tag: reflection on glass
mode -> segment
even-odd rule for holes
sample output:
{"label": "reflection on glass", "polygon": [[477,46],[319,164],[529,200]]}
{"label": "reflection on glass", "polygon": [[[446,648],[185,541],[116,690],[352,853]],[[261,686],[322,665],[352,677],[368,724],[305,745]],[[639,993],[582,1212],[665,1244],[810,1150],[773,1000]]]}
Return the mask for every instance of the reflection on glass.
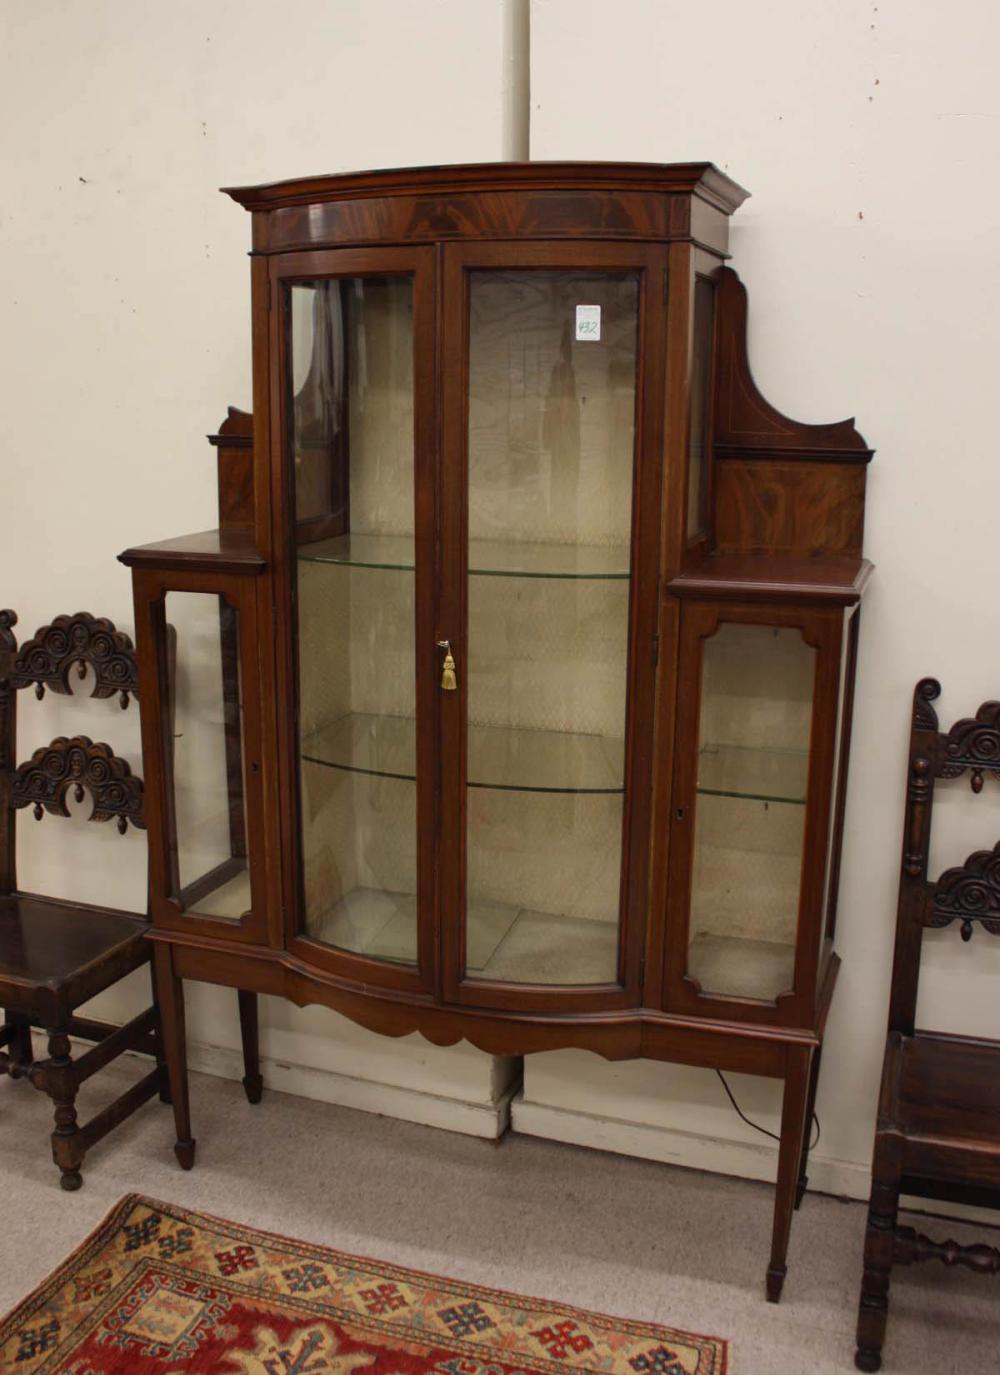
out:
{"label": "reflection on glass", "polygon": [[704,646],[688,970],[705,992],[769,1000],[792,988],[800,885],[816,650],[805,643],[799,629],[724,623]]}
{"label": "reflection on glass", "polygon": [[[469,540],[469,574],[475,576],[511,576],[549,578],[591,578],[627,580],[629,576],[629,549],[627,545],[593,546],[556,545],[518,540]],[[315,542],[303,547],[299,556],[311,561],[367,567],[414,569],[414,542],[412,537],[349,534]]]}
{"label": "reflection on glass", "polygon": [[184,911],[237,921],[250,907],[244,768],[242,698],[238,613],[220,594],[173,591],[166,593],[167,654],[166,681],[171,740],[168,767],[171,789],[170,893]]}
{"label": "reflection on glass", "polygon": [[709,438],[709,409],[711,401],[711,377],[714,329],[714,287],[708,279],[698,276],[695,281],[694,304],[693,356],[691,369],[687,535],[692,539],[705,533],[707,527],[706,488],[708,470],[706,448]]}
{"label": "reflection on glass", "polygon": [[[833,800],[828,833],[824,888],[825,902],[824,941],[831,942],[835,933],[839,875],[839,854],[836,845],[839,827],[843,824],[844,790],[848,760],[847,753],[850,744],[849,726],[845,732],[845,715],[848,695],[853,689],[848,680],[848,666],[853,652],[856,652],[856,638],[858,631],[858,607],[854,606],[845,614],[842,629],[837,716],[834,747],[834,772],[831,793]],[[825,954],[824,943],[820,943],[819,957],[821,965]]]}
{"label": "reflection on glass", "polygon": [[[592,734],[478,725],[471,725],[468,734],[468,787],[536,792],[617,793],[622,792],[623,741]],[[310,761],[357,773],[411,780],[415,779],[416,727],[414,719],[354,713],[342,717],[302,740],[302,755]]]}
{"label": "reflection on glass", "polygon": [[[637,275],[534,271],[475,271],[470,280],[468,698],[466,970],[473,978],[547,984],[609,984],[618,978],[626,681],[638,303]],[[578,337],[578,306],[600,307],[596,334],[593,310],[583,313],[589,327]]]}
{"label": "reflection on glass", "polygon": [[[413,575],[414,483],[412,280],[402,277],[327,280],[290,287],[291,419],[298,564],[297,592],[302,883],[306,934],[331,946],[383,960],[411,964],[416,962],[416,772],[411,751],[406,769],[359,769],[351,762],[365,732],[357,722],[382,721],[385,732],[410,729],[415,715],[415,612]],[[369,556],[347,558],[352,548]]]}

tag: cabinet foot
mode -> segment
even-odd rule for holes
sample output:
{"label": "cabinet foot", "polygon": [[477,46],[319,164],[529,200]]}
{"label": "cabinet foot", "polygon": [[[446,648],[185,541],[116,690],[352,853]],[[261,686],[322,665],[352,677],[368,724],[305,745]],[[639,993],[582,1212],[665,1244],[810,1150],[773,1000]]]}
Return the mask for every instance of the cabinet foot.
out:
{"label": "cabinet foot", "polygon": [[249,1104],[257,1104],[261,1101],[263,1089],[263,1081],[260,1071],[259,1042],[258,1001],[256,993],[238,989],[238,1003],[244,1061],[244,1075],[242,1083]]}
{"label": "cabinet foot", "polygon": [[768,1302],[777,1303],[780,1299],[787,1270],[787,1266],[783,1265],[777,1266],[773,1265],[768,1268],[766,1280],[766,1296]]}
{"label": "cabinet foot", "polygon": [[183,1141],[179,1140],[175,1143],[174,1150],[177,1159],[182,1169],[186,1171],[192,1169],[195,1162],[196,1141],[193,1139]]}
{"label": "cabinet foot", "polygon": [[247,1100],[250,1104],[254,1105],[259,1104],[262,1098],[263,1088],[263,1077],[259,1075],[247,1075],[241,1080]]}
{"label": "cabinet foot", "polygon": [[806,1130],[806,1115],[813,1058],[813,1047],[789,1048],[786,1064],[774,1205],[774,1219],[770,1262],[767,1273],[767,1298],[769,1302],[778,1302],[787,1270],[786,1261],[792,1217],[805,1177],[803,1165]]}
{"label": "cabinet foot", "polygon": [[879,1350],[858,1347],[855,1354],[854,1362],[857,1369],[866,1372],[878,1372],[881,1368],[881,1355]]}

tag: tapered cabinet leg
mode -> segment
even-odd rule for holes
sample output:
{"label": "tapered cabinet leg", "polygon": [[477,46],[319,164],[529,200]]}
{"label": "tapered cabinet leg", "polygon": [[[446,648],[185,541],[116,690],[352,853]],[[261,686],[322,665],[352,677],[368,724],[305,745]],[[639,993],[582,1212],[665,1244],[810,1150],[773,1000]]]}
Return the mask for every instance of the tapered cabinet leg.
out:
{"label": "tapered cabinet leg", "polygon": [[52,1100],[55,1110],[55,1126],[51,1138],[53,1159],[60,1171],[60,1185],[66,1191],[77,1191],[83,1182],[80,1167],[86,1151],[78,1127],[75,1103],[78,1086],[71,1059],[69,1036],[64,1028],[56,1027],[48,1031],[48,1058],[33,1065],[29,1076],[34,1086],[47,1094]]}
{"label": "tapered cabinet leg", "polygon": [[810,1076],[806,1110],[806,1118],[798,1176],[795,1204],[796,1211],[800,1206],[808,1186],[808,1164],[821,1062],[822,1054],[822,1047],[818,1047],[814,1053]]}
{"label": "tapered cabinet leg", "polygon": [[889,1291],[898,1211],[899,1189],[898,1171],[892,1168],[892,1152],[877,1141],[873,1171],[873,1180],[866,1231],[864,1261],[856,1339],[855,1365],[860,1371],[877,1372],[881,1366],[881,1353],[886,1331]]}
{"label": "tapered cabinet leg", "polygon": [[155,1031],[156,1061],[160,1079],[159,1097],[161,1102],[170,1105],[171,1098],[162,1024],[162,1020],[159,1015],[155,968],[151,957],[150,966],[150,973],[153,1003],[157,1008],[158,1013]]}
{"label": "tapered cabinet leg", "polygon": [[242,1082],[248,1102],[255,1105],[261,1101],[263,1086],[259,1060],[259,1034],[258,999],[255,993],[242,990],[238,990],[239,1013],[245,1072]]}
{"label": "tapered cabinet leg", "polygon": [[171,1099],[173,1106],[176,1136],[175,1153],[182,1168],[192,1169],[195,1156],[195,1141],[192,1136],[191,1129],[186,1049],[186,1033],[183,983],[174,973],[171,946],[158,941],[154,947],[154,975]]}
{"label": "tapered cabinet leg", "polygon": [[767,1300],[776,1303],[780,1298],[787,1268],[786,1261],[791,1224],[796,1199],[805,1133],[807,1129],[806,1114],[814,1052],[812,1047],[795,1047],[788,1050],[782,1111],[771,1255],[766,1281]]}

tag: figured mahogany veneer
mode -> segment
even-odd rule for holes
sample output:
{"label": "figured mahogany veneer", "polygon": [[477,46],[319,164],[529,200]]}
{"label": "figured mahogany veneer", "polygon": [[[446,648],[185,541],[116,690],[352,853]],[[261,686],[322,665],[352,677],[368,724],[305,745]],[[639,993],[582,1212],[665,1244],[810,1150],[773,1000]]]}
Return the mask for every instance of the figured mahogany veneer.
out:
{"label": "figured mahogany veneer", "polygon": [[226,188],[227,194],[253,213],[253,251],[265,253],[348,244],[434,243],[465,239],[645,239],[662,242],[689,239],[717,253],[726,253],[726,219],[748,194],[708,162],[663,166],[656,164],[551,163],[539,162],[397,169],[294,180],[247,188]]}
{"label": "figured mahogany veneer", "polygon": [[[227,192],[252,213],[253,417],[231,410],[214,442],[219,458],[220,531],[128,550],[121,557],[133,570],[151,849],[152,908],[161,996],[170,1010],[172,1064],[183,1060],[183,978],[241,987],[248,1017],[255,992],[330,1006],[370,1029],[395,1037],[417,1030],[437,1045],[465,1039],[491,1053],[513,1055],[564,1047],[583,1047],[610,1058],[646,1056],[778,1077],[785,1084],[767,1297],[781,1294],[792,1211],[802,1198],[823,1031],[839,967],[833,943],[860,599],[871,570],[861,555],[866,464],[872,455],[851,423],[800,425],[768,405],[753,384],[746,356],[746,294],[727,260],[728,218],[747,194],[711,164],[541,163],[401,169],[281,182]],[[468,531],[469,279],[475,271],[611,273],[636,282],[638,311],[620,945],[617,973],[602,985],[504,984],[466,976],[463,928],[465,797],[463,786],[465,675],[442,702],[438,641],[447,639],[460,666],[466,662],[468,593],[453,569],[466,567]],[[333,474],[327,508],[300,516],[292,504],[288,369],[291,285],[324,278],[406,277],[412,282],[417,772],[434,785],[418,790],[418,929],[415,965],[345,951],[305,935],[299,872],[301,802],[297,770],[296,544],[350,532],[347,486]],[[807,757],[792,805],[803,808],[803,863],[787,990],[773,997],[711,993],[687,973],[693,816],[698,787],[698,715],[705,645],[728,624],[786,632],[807,646],[815,665]],[[243,682],[243,795],[247,804],[246,875],[253,900],[239,919],[223,919],[177,900],[165,596],[178,591],[212,592],[239,615],[240,644],[227,651],[226,682]],[[341,464],[349,444],[342,402],[334,455]],[[177,1092],[178,1135],[190,1136],[187,1100]],[[705,410],[694,415],[696,376]]]}
{"label": "figured mahogany veneer", "polygon": [[716,382],[714,416],[714,527],[716,546],[721,550],[758,550],[795,556],[815,553],[861,555],[865,491],[865,467],[873,455],[850,420],[824,425],[798,423],[783,415],[760,394],[750,372],[746,346],[747,293],[735,272],[724,268],[719,275],[717,305]]}
{"label": "figured mahogany veneer", "polygon": [[252,448],[253,442],[253,419],[251,414],[230,406],[226,417],[217,434],[209,435],[209,443],[217,449],[219,524],[222,530],[252,530],[254,525]]}
{"label": "figured mahogany veneer", "polygon": [[258,553],[253,531],[242,527],[224,527],[146,545],[128,552],[128,564],[137,568],[185,570],[226,574],[254,574],[262,572],[267,567],[266,560]]}
{"label": "figured mahogany veneer", "polygon": [[873,570],[870,561],[846,555],[790,556],[780,561],[761,553],[720,552],[691,559],[683,570],[667,583],[667,592],[678,598],[710,598],[808,605],[852,606],[859,602]]}

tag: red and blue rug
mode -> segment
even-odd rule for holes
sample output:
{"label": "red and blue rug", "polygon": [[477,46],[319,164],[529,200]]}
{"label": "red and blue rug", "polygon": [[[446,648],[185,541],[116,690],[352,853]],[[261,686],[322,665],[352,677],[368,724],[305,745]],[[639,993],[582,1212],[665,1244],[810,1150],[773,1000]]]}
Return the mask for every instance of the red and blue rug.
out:
{"label": "red and blue rug", "polygon": [[589,1375],[727,1375],[728,1342],[643,1322],[614,1318],[415,1271],[262,1232],[133,1194],[124,1198],[84,1244],[0,1324],[0,1370],[11,1375],[327,1375]]}

